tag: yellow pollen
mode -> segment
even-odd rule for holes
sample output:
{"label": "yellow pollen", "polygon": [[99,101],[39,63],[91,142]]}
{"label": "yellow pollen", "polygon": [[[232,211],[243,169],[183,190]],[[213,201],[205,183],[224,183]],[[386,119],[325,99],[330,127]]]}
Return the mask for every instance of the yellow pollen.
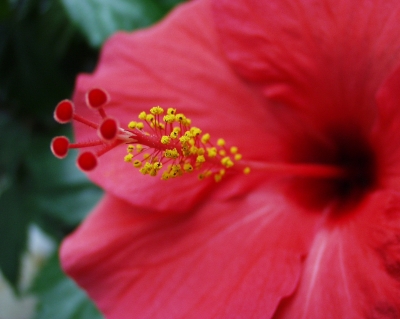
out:
{"label": "yellow pollen", "polygon": [[154,115],[152,114],[147,114],[145,120],[148,122],[154,122]]}
{"label": "yellow pollen", "polygon": [[149,175],[154,177],[155,176],[156,176],[158,171],[155,169],[151,169],[149,173]]}
{"label": "yellow pollen", "polygon": [[163,118],[164,122],[169,123],[167,124],[172,124],[175,120],[175,116],[171,114],[167,114],[169,115],[165,115]]}
{"label": "yellow pollen", "polygon": [[127,154],[124,158],[124,161],[127,162],[131,162],[133,157],[134,156],[130,153],[131,154]]}
{"label": "yellow pollen", "polygon": [[212,158],[217,156],[217,149],[214,147],[210,148],[207,148],[207,151],[208,157]]}
{"label": "yellow pollen", "polygon": [[161,141],[162,144],[169,144],[171,140],[172,139],[168,136],[162,136]]}
{"label": "yellow pollen", "polygon": [[136,148],[137,153],[139,153],[143,151],[143,146],[139,144],[138,145],[137,143]]}
{"label": "yellow pollen", "polygon": [[167,114],[170,115],[175,115],[176,113],[176,109],[174,108],[168,108],[167,110]]}
{"label": "yellow pollen", "polygon": [[225,145],[225,140],[221,138],[217,140],[217,145],[222,147],[223,146]]}
{"label": "yellow pollen", "polygon": [[146,112],[142,111],[138,116],[138,118],[142,120],[146,120],[146,116],[147,116]]}
{"label": "yellow pollen", "polygon": [[183,136],[179,138],[179,139],[182,144],[188,142],[190,139],[191,138],[185,135],[183,135]]}
{"label": "yellow pollen", "polygon": [[193,126],[190,130],[192,136],[195,137],[199,136],[202,132],[199,128],[194,127]]}
{"label": "yellow pollen", "polygon": [[142,162],[140,160],[137,160],[133,161],[133,166],[137,168],[140,168],[142,166]]}
{"label": "yellow pollen", "polygon": [[167,171],[163,172],[161,179],[164,180],[168,180],[170,177],[169,173],[170,172]]}
{"label": "yellow pollen", "polygon": [[191,138],[194,136],[192,134],[191,131],[186,131],[184,134],[186,137]]}
{"label": "yellow pollen", "polygon": [[156,107],[152,107],[150,110],[150,112],[154,115],[160,115],[165,111],[159,106],[154,106]]}
{"label": "yellow pollen", "polygon": [[201,141],[203,144],[207,144],[205,143],[209,142],[210,138],[210,134],[208,133],[207,133],[203,135],[201,139]]}
{"label": "yellow pollen", "polygon": [[180,132],[174,131],[173,130],[170,134],[170,136],[172,139],[176,139],[178,137],[179,133]]}
{"label": "yellow pollen", "polygon": [[180,113],[179,115],[178,113],[175,117],[178,122],[183,122],[186,118],[184,114]]}
{"label": "yellow pollen", "polygon": [[162,164],[161,162],[155,162],[153,165],[153,169],[157,170],[157,171],[161,169],[163,165]]}
{"label": "yellow pollen", "polygon": [[[141,174],[153,176],[161,176],[160,179],[165,180],[178,177],[199,170],[198,178],[203,179],[212,176],[215,182],[220,182],[227,173],[227,170],[235,166],[235,161],[239,161],[242,157],[237,146],[227,147],[224,139],[220,138],[216,143],[211,143],[210,134],[197,127],[191,125],[191,120],[182,113],[176,113],[176,109],[170,107],[165,111],[159,106],[153,106],[148,113],[142,112],[137,116],[142,122],[131,121],[127,127],[132,131],[126,131],[129,135],[127,140],[127,153],[124,158],[125,162],[130,162]],[[237,170],[242,170],[247,175],[250,171],[249,167],[244,168],[237,164]],[[135,155],[142,153],[143,160],[135,159]]]}
{"label": "yellow pollen", "polygon": [[132,129],[136,128],[136,124],[138,124],[134,121],[132,121],[128,124],[128,128]]}
{"label": "yellow pollen", "polygon": [[204,163],[205,162],[205,158],[204,155],[198,155],[196,159],[196,162],[199,163]]}

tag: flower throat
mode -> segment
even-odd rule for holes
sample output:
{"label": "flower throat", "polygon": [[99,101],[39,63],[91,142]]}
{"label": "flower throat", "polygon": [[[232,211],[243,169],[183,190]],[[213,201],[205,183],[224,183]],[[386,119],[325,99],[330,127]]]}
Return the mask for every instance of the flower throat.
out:
{"label": "flower throat", "polygon": [[279,176],[296,177],[291,185],[298,187],[314,196],[318,191],[321,183],[329,185],[329,192],[325,190],[323,202],[334,197],[345,198],[356,189],[358,194],[371,186],[374,178],[363,173],[371,170],[370,156],[362,151],[360,156],[352,156],[346,151],[336,161],[310,161],[299,163],[295,161],[278,163],[254,162],[243,159],[237,146],[228,147],[224,139],[220,138],[213,142],[209,133],[202,132],[201,128],[193,126],[191,120],[182,113],[178,113],[173,107],[165,110],[159,106],[151,107],[148,113],[144,111],[138,114],[138,119],[129,123],[126,129],[120,127],[117,120],[107,115],[104,108],[110,102],[110,95],[104,90],[97,87],[88,91],[85,96],[85,102],[88,107],[99,114],[100,119],[99,123],[93,122],[75,113],[73,101],[62,100],[57,106],[54,113],[55,120],[62,124],[68,123],[74,120],[83,124],[97,131],[98,139],[94,141],[71,143],[66,136],[54,137],[51,143],[51,150],[56,157],[63,158],[67,156],[69,149],[80,148],[87,149],[78,155],[77,166],[84,171],[91,171],[97,167],[99,157],[124,143],[126,147],[126,155],[121,160],[129,164],[141,174],[166,180],[196,172],[199,180],[211,177],[218,183],[226,176],[232,174],[266,173]]}

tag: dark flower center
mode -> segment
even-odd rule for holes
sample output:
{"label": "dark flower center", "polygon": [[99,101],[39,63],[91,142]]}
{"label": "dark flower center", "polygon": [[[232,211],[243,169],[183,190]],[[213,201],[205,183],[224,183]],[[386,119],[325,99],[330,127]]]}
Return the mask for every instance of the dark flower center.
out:
{"label": "dark flower center", "polygon": [[301,142],[299,146],[291,155],[291,161],[304,163],[305,162],[317,164],[333,165],[344,169],[347,173],[343,178],[336,179],[310,178],[304,177],[291,179],[288,185],[287,192],[288,196],[299,204],[309,209],[313,209],[320,210],[325,208],[331,206],[337,214],[343,214],[360,202],[364,196],[376,186],[377,180],[377,171],[375,154],[373,149],[367,138],[354,129],[344,130],[337,129],[332,133],[324,135],[328,137],[322,142],[308,139]]}

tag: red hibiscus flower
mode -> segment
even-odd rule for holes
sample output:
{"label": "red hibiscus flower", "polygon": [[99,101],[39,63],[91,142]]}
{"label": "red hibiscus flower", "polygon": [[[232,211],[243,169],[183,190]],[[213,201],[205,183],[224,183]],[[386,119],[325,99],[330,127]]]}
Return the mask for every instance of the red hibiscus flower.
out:
{"label": "red hibiscus flower", "polygon": [[[105,46],[96,73],[78,77],[74,100],[77,117],[68,105],[56,116],[90,121],[85,125],[75,124],[76,139],[94,146],[92,123],[99,117],[85,106],[98,107],[104,121],[99,129],[101,137],[109,140],[108,149],[113,148],[98,159],[89,153],[80,158],[80,166],[87,169],[98,166],[88,174],[91,179],[105,189],[106,195],[79,229],[64,241],[61,251],[62,266],[89,294],[108,318],[352,318],[400,318],[400,69],[396,69],[400,56],[400,5],[399,1],[217,0],[198,0],[180,6],[163,22],[149,29],[131,34],[120,33],[112,37]],[[136,168],[123,162],[127,146],[118,145],[125,141],[134,144],[135,137],[118,128],[116,118],[123,129],[153,105],[176,108],[192,119],[194,125],[214,137],[222,137],[239,148],[243,158],[237,166],[250,164],[251,172],[247,176],[233,166],[218,184],[211,177],[199,182],[193,173],[166,181],[139,173]],[[52,149],[60,156],[65,156],[69,141],[58,139]]]}

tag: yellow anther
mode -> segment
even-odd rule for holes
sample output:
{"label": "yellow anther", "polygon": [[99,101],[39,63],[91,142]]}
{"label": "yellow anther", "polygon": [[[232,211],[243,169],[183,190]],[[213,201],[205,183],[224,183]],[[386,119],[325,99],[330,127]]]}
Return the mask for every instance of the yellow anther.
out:
{"label": "yellow anther", "polygon": [[164,122],[171,124],[172,123],[175,121],[175,116],[171,114],[167,114],[169,115],[165,115],[163,118]]}
{"label": "yellow anther", "polygon": [[152,169],[152,164],[151,164],[148,162],[146,162],[142,168],[141,167],[139,171],[143,174],[145,175],[148,174],[149,174]]}
{"label": "yellow anther", "polygon": [[130,121],[132,122],[129,122],[128,127],[129,129],[133,129],[136,128],[136,124],[138,124],[134,121]]}
{"label": "yellow anther", "polygon": [[167,114],[170,115],[175,115],[176,113],[176,109],[172,108],[168,108],[167,110]]}
{"label": "yellow anther", "polygon": [[171,166],[171,171],[180,172],[181,172],[181,166],[179,164],[175,164]]}
{"label": "yellow anther", "polygon": [[[155,106],[150,109],[149,113],[141,112],[138,116],[141,121],[131,121],[128,125],[129,129],[133,130],[142,129],[146,126],[153,128],[153,132],[144,130],[141,132],[136,131],[139,137],[140,133],[144,137],[156,134],[156,142],[153,142],[152,138],[148,140],[144,138],[144,146],[130,142],[128,142],[127,149],[127,154],[124,158],[125,162],[130,162],[143,174],[147,174],[151,176],[161,175],[162,180],[171,179],[196,170],[201,173],[197,176],[202,179],[212,176],[216,182],[220,181],[226,173],[226,169],[234,166],[234,161],[240,160],[242,156],[239,152],[237,146],[227,147],[224,139],[218,139],[214,146],[210,142],[210,134],[202,132],[200,128],[191,126],[191,120],[182,113],[177,114],[175,108],[169,108],[165,110],[159,106]],[[246,167],[243,171],[246,175],[250,172],[250,168]],[[142,152],[143,159],[134,157]],[[220,161],[219,168],[215,166]],[[209,160],[212,158],[216,160]]]}
{"label": "yellow anther", "polygon": [[133,166],[137,168],[140,168],[142,166],[142,162],[140,160],[137,160],[133,161]]}
{"label": "yellow anther", "polygon": [[223,146],[225,145],[225,140],[221,138],[217,140],[217,145],[222,147]]}
{"label": "yellow anther", "polygon": [[131,154],[127,154],[124,158],[124,161],[127,162],[131,162],[133,157],[133,154],[129,153]]}
{"label": "yellow anther", "polygon": [[148,122],[154,122],[154,115],[152,114],[147,114],[145,120]]}
{"label": "yellow anther", "polygon": [[172,178],[174,178],[178,176],[179,175],[179,171],[170,171],[169,173],[169,177]]}
{"label": "yellow anther", "polygon": [[183,135],[183,136],[179,138],[180,142],[183,144],[189,141],[190,139],[191,138],[185,135]]}
{"label": "yellow anther", "polygon": [[232,167],[234,164],[232,160],[227,156],[228,157],[223,157],[225,158],[221,159],[221,164],[228,168]]}
{"label": "yellow anther", "polygon": [[150,112],[154,115],[160,115],[165,111],[159,106],[154,106],[156,107],[152,107],[150,110]]}
{"label": "yellow anther", "polygon": [[142,120],[146,120],[146,116],[147,116],[146,112],[142,111],[138,116],[138,118]]}
{"label": "yellow anther", "polygon": [[138,154],[139,153],[143,151],[143,146],[141,144],[137,144],[136,146],[136,150]]}
{"label": "yellow anther", "polygon": [[193,126],[190,130],[191,133],[193,137],[199,136],[202,132],[201,129],[194,127]]}
{"label": "yellow anther", "polygon": [[199,163],[204,163],[205,162],[205,158],[204,155],[198,155],[196,158],[196,162]]}
{"label": "yellow anther", "polygon": [[209,142],[210,138],[210,135],[211,134],[207,133],[205,134],[201,137],[201,141],[203,144],[207,144],[205,143]]}
{"label": "yellow anther", "polygon": [[162,144],[169,144],[171,140],[172,139],[168,136],[162,136],[161,141]]}
{"label": "yellow anther", "polygon": [[170,134],[170,136],[172,139],[176,139],[177,138],[179,133],[178,132],[174,130],[174,132],[173,130]]}
{"label": "yellow anther", "polygon": [[220,182],[222,178],[223,177],[219,174],[215,174],[214,177],[215,182]]}
{"label": "yellow anther", "polygon": [[169,149],[164,152],[164,155],[165,157],[175,159],[179,157],[179,154],[175,147],[174,149]]}
{"label": "yellow anther", "polygon": [[214,147],[210,148],[207,148],[207,151],[208,157],[212,158],[217,156],[217,149]]}
{"label": "yellow anther", "polygon": [[225,165],[230,159],[228,156],[225,157],[221,159],[221,164]]}
{"label": "yellow anther", "polygon": [[183,123],[184,122],[186,118],[184,114],[180,113],[181,114],[177,114],[175,117],[175,119],[179,122]]}
{"label": "yellow anther", "polygon": [[156,176],[158,171],[156,169],[152,169],[149,171],[149,175],[154,177],[155,176]]}
{"label": "yellow anther", "polygon": [[[198,148],[196,146],[192,146],[190,149],[190,153],[194,155],[196,155],[198,152]],[[202,155],[204,154],[199,154]]]}
{"label": "yellow anther", "polygon": [[164,171],[161,177],[162,180],[168,180],[170,177],[169,172],[165,171],[165,173]]}

